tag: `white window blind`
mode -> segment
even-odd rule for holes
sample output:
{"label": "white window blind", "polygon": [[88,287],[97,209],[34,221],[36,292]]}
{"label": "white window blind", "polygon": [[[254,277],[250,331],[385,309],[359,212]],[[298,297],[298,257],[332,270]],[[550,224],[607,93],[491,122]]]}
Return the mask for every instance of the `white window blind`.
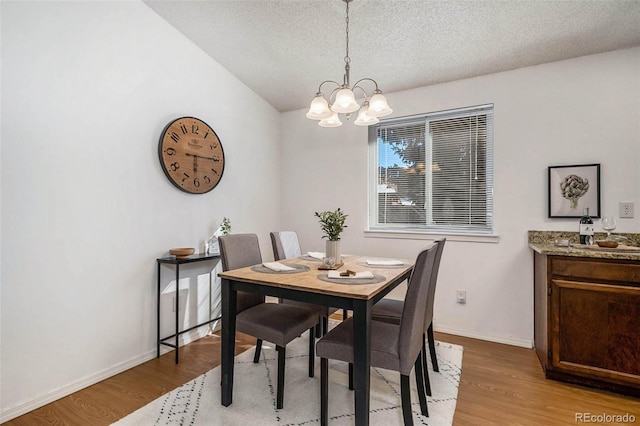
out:
{"label": "white window blind", "polygon": [[369,128],[369,230],[411,230],[444,233],[493,234],[493,104],[386,120]]}

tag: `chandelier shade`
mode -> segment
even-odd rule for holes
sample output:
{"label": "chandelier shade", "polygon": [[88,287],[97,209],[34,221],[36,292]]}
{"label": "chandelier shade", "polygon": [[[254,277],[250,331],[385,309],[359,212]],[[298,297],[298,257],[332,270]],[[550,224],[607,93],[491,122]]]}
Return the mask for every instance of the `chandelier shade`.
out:
{"label": "chandelier shade", "polygon": [[354,93],[351,89],[347,88],[342,88],[336,93],[335,97],[335,101],[331,108],[332,111],[339,113],[351,113],[356,111],[360,109],[360,105],[356,102]]}
{"label": "chandelier shade", "polygon": [[378,118],[369,114],[369,112],[371,109],[369,104],[366,100],[360,110],[356,120],[354,123],[356,125],[363,126],[367,126],[375,124],[379,122]]}
{"label": "chandelier shade", "polygon": [[311,103],[309,110],[306,115],[307,118],[315,120],[320,120],[328,118],[332,116],[332,112],[329,108],[328,102],[321,93],[315,96]]}
{"label": "chandelier shade", "polygon": [[[357,81],[354,85],[350,86],[350,64],[351,60],[349,56],[349,3],[354,0],[343,0],[346,4],[346,42],[345,71],[342,84],[332,80],[326,80],[321,83],[315,96],[312,101],[308,111],[306,117],[313,120],[319,120],[319,125],[323,127],[337,127],[343,125],[338,114],[344,114],[348,121],[352,112],[360,111],[354,124],[362,126],[372,125],[379,122],[378,117],[386,116],[394,112],[389,106],[376,81],[370,78],[363,78]],[[373,83],[374,87],[373,94],[370,98],[366,91],[361,84],[366,82]],[[325,84],[335,85],[327,99],[321,90]],[[361,104],[357,101],[355,93],[357,88],[364,96]]]}
{"label": "chandelier shade", "polygon": [[338,127],[342,125],[342,123],[337,113],[333,112],[331,116],[327,118],[320,121],[319,124],[322,127]]}
{"label": "chandelier shade", "polygon": [[375,93],[371,98],[369,102],[369,106],[368,115],[376,117],[381,117],[386,116],[392,113],[393,111],[389,106],[386,99],[384,95],[380,92],[381,93]]}

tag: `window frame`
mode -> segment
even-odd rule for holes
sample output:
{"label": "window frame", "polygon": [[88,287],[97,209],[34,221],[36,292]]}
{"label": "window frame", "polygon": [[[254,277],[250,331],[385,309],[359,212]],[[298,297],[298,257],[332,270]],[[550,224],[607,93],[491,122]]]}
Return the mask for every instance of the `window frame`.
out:
{"label": "window frame", "polygon": [[[494,104],[485,104],[476,106],[466,107],[388,119],[381,119],[378,124],[369,127],[368,148],[369,154],[368,171],[369,178],[367,191],[368,197],[367,210],[367,229],[364,236],[371,237],[394,238],[423,238],[419,236],[458,236],[460,241],[496,241],[493,201],[494,146],[493,125]],[[429,206],[425,215],[425,224],[413,223],[379,223],[380,208],[378,191],[379,179],[379,168],[378,153],[379,147],[378,130],[385,129],[416,123],[424,122],[425,142],[425,156],[427,175],[431,174],[432,157],[433,149],[429,127],[431,122],[438,120],[478,116],[486,116],[486,146],[484,151],[485,187],[485,211],[486,224],[482,225],[430,225],[426,223],[432,218],[434,202],[430,201],[433,189],[433,180],[425,175],[425,204]]]}

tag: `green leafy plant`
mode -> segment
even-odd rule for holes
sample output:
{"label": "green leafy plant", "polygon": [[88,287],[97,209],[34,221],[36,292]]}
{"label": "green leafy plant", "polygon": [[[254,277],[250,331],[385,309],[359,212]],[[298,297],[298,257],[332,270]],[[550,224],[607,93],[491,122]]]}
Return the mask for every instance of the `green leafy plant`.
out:
{"label": "green leafy plant", "polygon": [[224,236],[225,235],[229,235],[231,232],[231,226],[230,219],[229,219],[226,217],[224,217],[221,225],[220,228]]}
{"label": "green leafy plant", "polygon": [[347,226],[345,223],[347,216],[339,207],[336,211],[331,211],[315,212],[315,216],[319,218],[319,223],[321,224],[321,228],[324,234],[322,238],[326,238],[330,241],[336,241],[340,240],[340,235]]}

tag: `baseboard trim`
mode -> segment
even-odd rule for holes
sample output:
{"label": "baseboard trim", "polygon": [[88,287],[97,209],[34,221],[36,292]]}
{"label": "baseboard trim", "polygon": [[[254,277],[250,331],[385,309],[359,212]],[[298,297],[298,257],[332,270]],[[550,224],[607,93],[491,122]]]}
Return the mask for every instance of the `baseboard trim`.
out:
{"label": "baseboard trim", "polygon": [[[156,349],[152,350],[112,367],[86,377],[82,379],[36,397],[25,402],[19,403],[1,410],[0,413],[0,423],[6,422],[62,398],[137,366],[153,359],[156,358]],[[203,326],[182,335],[180,345],[183,346],[209,334],[210,330],[209,326]],[[165,353],[175,350],[161,345],[161,355]],[[220,328],[220,323],[214,323],[214,328]]]}
{"label": "baseboard trim", "polygon": [[519,339],[508,337],[480,334],[443,326],[438,326],[434,324],[434,331],[466,337],[487,341],[521,347],[532,349],[533,347],[533,342],[525,339]]}

